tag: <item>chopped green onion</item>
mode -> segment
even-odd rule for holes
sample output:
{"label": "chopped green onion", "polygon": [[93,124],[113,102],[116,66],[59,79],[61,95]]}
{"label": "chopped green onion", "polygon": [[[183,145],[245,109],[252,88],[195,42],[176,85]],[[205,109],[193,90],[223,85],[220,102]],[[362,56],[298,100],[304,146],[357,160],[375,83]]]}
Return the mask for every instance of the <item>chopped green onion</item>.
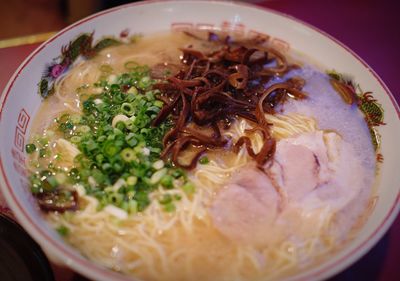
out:
{"label": "chopped green onion", "polygon": [[138,211],[142,211],[150,204],[150,200],[148,196],[148,192],[140,191],[135,194],[135,199],[137,202],[137,209]]}
{"label": "chopped green onion", "polygon": [[75,124],[79,124],[81,121],[81,116],[79,115],[72,115],[70,118],[71,122]]}
{"label": "chopped green onion", "polygon": [[105,176],[101,171],[97,169],[93,169],[91,172],[92,177],[93,177],[97,184],[100,184],[104,182],[105,180]]}
{"label": "chopped green onion", "polygon": [[154,106],[159,107],[157,108],[162,108],[164,104],[165,103],[159,100],[157,100],[154,102]]}
{"label": "chopped green onion", "polygon": [[39,150],[39,156],[40,158],[44,158],[50,155],[49,154],[49,153],[47,149],[45,148],[43,148]]}
{"label": "chopped green onion", "polygon": [[164,161],[160,159],[160,160],[157,161],[152,164],[154,165],[152,165],[154,169],[159,170],[163,168],[164,166]]}
{"label": "chopped green onion", "polygon": [[91,130],[89,126],[85,125],[83,125],[78,127],[77,126],[77,131],[81,132],[82,133],[87,133],[91,131],[89,130]]}
{"label": "chopped green onion", "polygon": [[138,63],[134,61],[127,61],[124,65],[125,68],[129,70],[134,70],[138,65]]}
{"label": "chopped green onion", "polygon": [[160,184],[166,188],[169,189],[173,188],[173,177],[169,175],[166,175],[162,177],[160,181]]}
{"label": "chopped green onion", "polygon": [[[148,101],[154,101],[155,99],[155,97],[153,92],[150,91],[145,94],[147,95],[145,95]],[[151,80],[149,79],[148,79],[149,81]],[[147,82],[147,79],[146,80]]]}
{"label": "chopped green onion", "polygon": [[138,142],[136,138],[135,139],[135,134],[133,133],[129,133],[125,138],[125,140],[130,147],[134,147]]}
{"label": "chopped green onion", "polygon": [[41,184],[40,180],[37,179],[33,180],[31,178],[31,192],[34,194],[38,194],[42,192],[43,190],[41,186]]}
{"label": "chopped green onion", "polygon": [[126,92],[130,94],[137,95],[138,93],[138,89],[137,91],[136,87],[133,86]]}
{"label": "chopped green onion", "polygon": [[131,116],[134,114],[134,107],[129,103],[123,103],[121,106],[121,112],[124,114]]}
{"label": "chopped green onion", "polygon": [[167,173],[167,169],[165,168],[160,170],[159,170],[154,173],[151,178],[150,181],[151,184],[155,184],[159,182],[166,174]]}
{"label": "chopped green onion", "polygon": [[190,195],[194,193],[195,191],[195,185],[193,183],[189,182],[188,182],[182,186],[182,190],[188,195]]}
{"label": "chopped green onion", "polygon": [[58,173],[54,176],[56,180],[59,184],[64,184],[67,180],[67,176],[63,173]]}
{"label": "chopped green onion", "polygon": [[62,115],[58,118],[57,117],[57,122],[62,123],[63,123],[67,122],[70,118],[70,114],[66,113]]}
{"label": "chopped green onion", "polygon": [[121,172],[123,170],[123,166],[119,163],[114,163],[113,166],[112,166],[115,172]]}
{"label": "chopped green onion", "polygon": [[118,206],[122,203],[123,197],[123,195],[119,193],[115,192],[108,194],[108,199],[111,204]]}
{"label": "chopped green onion", "polygon": [[203,156],[205,157],[201,157],[199,161],[200,164],[205,165],[203,164],[208,164],[209,162],[209,160],[207,156]]}
{"label": "chopped green onion", "polygon": [[102,163],[105,158],[103,154],[97,154],[95,157],[96,162],[98,163]]}
{"label": "chopped green onion", "polygon": [[132,186],[136,185],[136,184],[138,180],[139,179],[135,176],[129,176],[126,180],[126,182],[128,186]]}
{"label": "chopped green onion", "polygon": [[49,142],[48,138],[44,137],[40,138],[39,137],[38,141],[41,146],[47,146]]}
{"label": "chopped green onion", "polygon": [[169,194],[165,194],[160,200],[159,198],[159,203],[164,205],[172,202],[173,201],[173,197]]}
{"label": "chopped green onion", "polygon": [[52,187],[54,188],[58,186],[59,183],[58,182],[55,176],[51,176],[47,177],[46,181],[47,179],[47,181],[51,186]]}
{"label": "chopped green onion", "polygon": [[108,141],[104,146],[103,151],[107,156],[111,157],[117,154],[120,150],[121,149],[112,142],[113,141]]}
{"label": "chopped green onion", "polygon": [[122,132],[126,126],[125,123],[126,122],[120,121],[116,124],[115,128],[119,130],[119,132],[123,133]]}
{"label": "chopped green onion", "polygon": [[129,148],[126,148],[122,150],[120,154],[122,158],[125,162],[129,162],[133,161],[137,158],[135,153],[133,149]]}
{"label": "chopped green onion", "polygon": [[169,212],[174,212],[176,209],[175,205],[173,205],[175,204],[171,202],[169,203],[164,205],[164,211]]}
{"label": "chopped green onion", "polygon": [[29,145],[28,143],[25,147],[26,152],[29,154],[30,154],[36,151],[36,147],[35,144],[31,143]]}
{"label": "chopped green onion", "polygon": [[136,200],[132,199],[133,200],[129,200],[128,203],[128,211],[130,214],[134,214],[137,213],[138,209],[138,204]]}
{"label": "chopped green onion", "polygon": [[63,225],[62,225],[58,227],[57,226],[56,230],[59,234],[60,235],[64,237],[68,235],[70,231],[69,228]]}
{"label": "chopped green onion", "polygon": [[144,77],[139,81],[138,86],[143,89],[144,89],[150,86],[151,80],[149,76],[146,76]]}
{"label": "chopped green onion", "polygon": [[179,178],[185,175],[184,171],[181,169],[177,169],[173,171],[172,176],[175,178]]}
{"label": "chopped green onion", "polygon": [[[156,127],[150,126],[153,120],[164,105],[162,101],[156,99],[158,91],[151,90],[150,86],[154,83],[150,76],[150,69],[146,66],[140,66],[133,62],[127,62],[125,66],[130,71],[120,75],[110,74],[114,71],[111,66],[106,63],[99,67],[102,72],[100,80],[93,85],[87,85],[81,88],[94,90],[81,93],[80,98],[82,105],[82,114],[63,114],[56,119],[55,131],[36,139],[25,147],[28,154],[37,151],[41,158],[53,155],[48,141],[60,136],[72,143],[79,149],[79,153],[73,160],[74,167],[69,170],[60,169],[56,162],[40,159],[36,160],[38,169],[45,169],[30,177],[32,193],[51,192],[58,189],[60,185],[70,185],[77,184],[85,189],[85,194],[96,197],[99,202],[99,210],[108,206],[112,206],[131,214],[142,211],[151,203],[150,194],[160,186],[169,189],[174,188],[175,179],[181,179],[176,183],[183,184],[187,183],[187,176],[183,170],[174,168],[170,163],[164,163],[160,156],[163,147],[162,140],[166,132],[170,130],[172,123],[170,119]],[[174,200],[180,200],[180,195],[168,195],[173,199],[168,199],[163,208],[170,212],[175,210]],[[124,180],[124,184],[120,186],[116,183],[120,180]],[[191,188],[186,188],[190,192]]]}
{"label": "chopped green onion", "polygon": [[114,70],[113,69],[109,64],[102,64],[100,67],[100,71],[106,73],[110,73]]}
{"label": "chopped green onion", "polygon": [[77,136],[72,136],[70,140],[71,142],[76,144],[79,143],[80,143],[81,139],[81,137]]}

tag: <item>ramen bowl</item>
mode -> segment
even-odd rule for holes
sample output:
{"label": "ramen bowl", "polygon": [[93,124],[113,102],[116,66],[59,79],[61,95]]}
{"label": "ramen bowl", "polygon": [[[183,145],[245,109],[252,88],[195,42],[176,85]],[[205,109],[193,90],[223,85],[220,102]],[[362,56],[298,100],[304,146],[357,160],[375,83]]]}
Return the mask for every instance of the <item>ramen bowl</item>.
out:
{"label": "ramen bowl", "polygon": [[[268,40],[270,44],[285,52],[295,50],[326,69],[333,69],[340,73],[345,73],[366,92],[370,92],[383,108],[384,119],[373,128],[381,135],[379,175],[375,204],[371,208],[371,214],[355,238],[344,247],[316,266],[302,270],[286,280],[322,280],[348,267],[371,249],[385,233],[398,214],[399,209],[400,179],[397,174],[397,170],[400,165],[400,154],[397,146],[400,141],[400,111],[391,93],[372,69],[360,58],[348,48],[327,34],[309,25],[291,17],[269,10],[247,4],[223,2],[185,1],[150,1],[122,6],[92,15],[66,28],[37,48],[21,65],[10,80],[1,96],[1,114],[0,133],[2,137],[0,150],[1,190],[17,219],[33,238],[53,257],[63,264],[85,276],[94,280],[133,280],[128,277],[101,266],[85,258],[75,249],[67,244],[63,240],[44,220],[29,189],[25,164],[26,158],[25,149],[33,122],[42,101],[41,95],[47,95],[51,84],[63,70],[57,67],[57,61],[62,51],[84,33],[93,33],[93,42],[97,42],[106,35],[124,40],[134,34],[149,34],[162,31],[197,30],[216,30],[240,35],[255,36]],[[47,80],[43,81],[43,75],[45,71],[49,72]]]}

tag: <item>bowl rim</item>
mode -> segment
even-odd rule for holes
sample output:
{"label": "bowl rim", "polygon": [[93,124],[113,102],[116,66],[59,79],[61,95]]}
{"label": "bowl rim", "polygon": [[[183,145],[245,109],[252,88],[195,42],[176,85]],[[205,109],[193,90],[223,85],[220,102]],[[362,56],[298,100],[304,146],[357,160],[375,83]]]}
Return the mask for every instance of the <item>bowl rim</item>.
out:
{"label": "bowl rim", "polygon": [[[314,26],[295,17],[272,9],[248,3],[242,2],[218,0],[207,1],[201,0],[150,0],[146,1],[126,4],[109,9],[93,14],[74,23],[66,27],[36,48],[20,65],[9,80],[0,96],[0,121],[7,98],[10,93],[14,83],[22,71],[38,53],[49,44],[68,31],[84,23],[107,14],[113,13],[120,10],[136,6],[150,5],[158,3],[204,3],[242,7],[250,8],[270,13],[288,19],[309,29],[331,40],[339,48],[343,49],[350,54],[366,68],[374,77],[379,83],[390,100],[397,114],[398,118],[397,123],[400,119],[400,109],[393,95],[386,85],[373,69],[358,55],[346,45],[331,35]],[[73,247],[63,242],[54,240],[47,232],[36,225],[35,221],[23,207],[19,201],[9,182],[4,169],[2,158],[0,153],[0,188],[8,204],[23,227],[38,241],[59,258],[71,269],[92,278],[97,278],[100,276],[114,280],[118,280],[125,281],[132,278],[113,271],[90,260],[79,254],[77,256],[75,251],[66,251]],[[358,260],[365,254],[382,238],[394,221],[400,211],[400,187],[395,200],[381,222],[375,227],[373,232],[366,238],[355,245],[353,250],[333,263],[325,262],[325,264],[316,269],[309,269],[297,276],[287,278],[286,280],[311,280],[327,278],[342,271]]]}

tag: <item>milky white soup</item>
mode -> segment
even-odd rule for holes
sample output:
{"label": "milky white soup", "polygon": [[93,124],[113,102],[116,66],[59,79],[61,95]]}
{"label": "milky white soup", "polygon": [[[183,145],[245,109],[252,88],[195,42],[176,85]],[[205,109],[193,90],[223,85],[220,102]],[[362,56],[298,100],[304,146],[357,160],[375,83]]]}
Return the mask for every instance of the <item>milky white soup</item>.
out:
{"label": "milky white soup", "polygon": [[[341,248],[356,234],[372,203],[376,166],[374,149],[368,127],[357,107],[348,105],[332,87],[329,76],[298,56],[285,62],[272,50],[270,59],[257,66],[257,60],[267,60],[259,51],[244,60],[239,52],[248,52],[250,41],[242,44],[247,48],[238,50],[218,40],[204,40],[180,33],[141,37],[137,42],[108,48],[89,60],[79,59],[67,73],[58,79],[54,94],[43,101],[32,131],[28,165],[31,172],[32,190],[46,219],[66,240],[90,260],[130,276],[145,280],[276,280],[305,269],[328,258],[330,253]],[[218,85],[217,101],[206,101],[196,113],[194,101]],[[282,82],[284,88],[272,92],[267,98],[269,105],[257,106],[265,89]],[[175,97],[180,98],[173,109],[153,126],[161,111],[174,102]],[[238,55],[242,60],[217,55],[221,48],[231,56]],[[255,91],[249,100],[241,98],[250,90]],[[210,122],[204,121],[216,112],[216,105],[221,107]],[[244,111],[236,104],[242,104],[249,109]],[[212,140],[214,144],[206,143],[201,137]],[[189,50],[203,52],[204,57]],[[192,81],[182,86],[183,80]],[[269,151],[261,156],[263,148]]]}

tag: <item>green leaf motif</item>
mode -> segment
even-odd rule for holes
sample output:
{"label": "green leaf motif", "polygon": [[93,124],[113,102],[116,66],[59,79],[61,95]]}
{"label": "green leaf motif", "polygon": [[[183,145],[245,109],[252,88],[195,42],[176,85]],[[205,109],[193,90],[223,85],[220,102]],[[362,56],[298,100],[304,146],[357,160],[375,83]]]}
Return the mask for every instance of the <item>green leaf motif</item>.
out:
{"label": "green leaf motif", "polygon": [[44,98],[46,98],[48,95],[48,80],[43,78],[39,83],[39,94]]}
{"label": "green leaf motif", "polygon": [[[99,52],[104,49],[109,47],[118,45],[124,43],[119,40],[115,38],[111,37],[103,38],[94,44],[93,39],[94,32],[90,33],[85,33],[81,34],[73,40],[68,44],[63,46],[61,50],[61,56],[53,60],[52,66],[42,77],[38,85],[38,91],[40,95],[44,98],[46,98],[54,92],[54,83],[60,74],[64,73],[75,60],[80,56],[86,59],[89,59],[93,57]],[[55,71],[53,74],[54,67],[60,67],[60,72]]]}
{"label": "green leaf motif", "polygon": [[[376,151],[379,149],[381,141],[381,137],[376,127],[381,125],[385,125],[384,120],[384,109],[373,96],[371,92],[363,92],[359,86],[357,87],[353,86],[355,85],[351,79],[346,79],[343,74],[339,73],[334,70],[330,70],[332,71],[327,71],[327,73],[331,79],[332,87],[343,97],[349,96],[352,91],[357,101],[357,105],[359,109],[363,114],[367,123],[370,132],[371,138],[372,143]],[[357,93],[355,89],[358,89],[358,93]],[[347,103],[351,104],[350,102]]]}
{"label": "green leaf motif", "polygon": [[94,48],[95,53],[100,52],[102,50],[111,46],[115,46],[120,44],[122,43],[118,40],[114,38],[105,38],[101,40],[94,46],[93,50]]}
{"label": "green leaf motif", "polygon": [[82,34],[76,39],[72,42],[69,48],[69,58],[70,58],[72,62],[82,53],[86,53],[90,51],[93,38],[93,34]]}
{"label": "green leaf motif", "polygon": [[368,118],[368,122],[369,122],[374,126],[381,124],[383,122],[384,114],[383,108],[380,105],[375,102],[362,102],[360,106],[360,108]]}

